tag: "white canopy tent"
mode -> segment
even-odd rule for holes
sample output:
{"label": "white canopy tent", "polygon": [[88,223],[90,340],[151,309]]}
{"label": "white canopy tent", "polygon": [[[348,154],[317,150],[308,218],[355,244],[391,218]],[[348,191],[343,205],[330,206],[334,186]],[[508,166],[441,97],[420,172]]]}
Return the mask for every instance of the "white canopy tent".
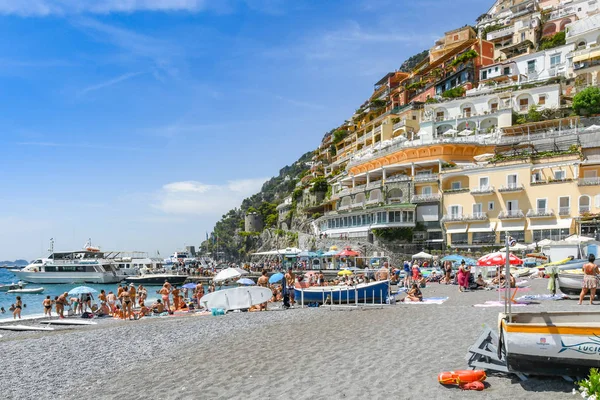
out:
{"label": "white canopy tent", "polygon": [[412,259],[433,259],[433,257],[432,255],[425,252],[420,252],[412,256]]}

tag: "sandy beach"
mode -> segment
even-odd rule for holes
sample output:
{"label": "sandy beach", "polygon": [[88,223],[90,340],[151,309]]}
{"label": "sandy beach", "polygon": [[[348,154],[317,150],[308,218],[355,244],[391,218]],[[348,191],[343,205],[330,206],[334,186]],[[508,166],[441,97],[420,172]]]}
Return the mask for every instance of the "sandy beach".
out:
{"label": "sandy beach", "polygon": [[[523,383],[514,376],[496,375],[488,376],[489,387],[483,392],[464,392],[456,388],[446,388],[437,383],[437,374],[442,371],[467,368],[465,355],[485,324],[495,327],[500,307],[478,308],[472,305],[498,299],[497,291],[458,292],[457,286],[433,284],[424,290],[425,297],[450,296],[442,305],[393,305],[381,309],[351,310],[332,310],[328,307],[282,310],[259,313],[230,313],[224,316],[198,316],[151,318],[139,321],[100,320],[94,327],[63,328],[51,333],[2,332],[1,344],[4,373],[0,378],[0,385],[5,399],[114,398],[125,396],[129,399],[177,399],[282,398],[307,399],[375,398],[520,399],[556,399],[569,397],[574,385],[559,378],[531,378]],[[575,300],[539,301],[519,310],[525,311],[595,309],[595,306],[578,306]],[[527,294],[546,293],[547,280],[534,279]]]}

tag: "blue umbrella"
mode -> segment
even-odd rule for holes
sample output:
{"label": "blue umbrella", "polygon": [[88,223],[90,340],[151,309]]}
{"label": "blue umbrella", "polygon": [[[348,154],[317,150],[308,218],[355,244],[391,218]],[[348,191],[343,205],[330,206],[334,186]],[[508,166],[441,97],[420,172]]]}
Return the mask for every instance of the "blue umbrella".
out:
{"label": "blue umbrella", "polygon": [[241,285],[253,285],[257,284],[251,279],[247,278],[242,278],[238,280],[237,283]]}
{"label": "blue umbrella", "polygon": [[460,262],[460,261],[465,258],[457,254],[453,254],[453,255],[446,256],[441,259],[441,261],[445,261]]}
{"label": "blue umbrella", "polygon": [[271,283],[275,283],[280,281],[284,278],[284,274],[280,273],[276,273],[270,277],[268,282]]}
{"label": "blue umbrella", "polygon": [[198,284],[194,283],[190,282],[191,283],[187,283],[182,286],[182,288],[187,289],[195,289],[197,285]]}
{"label": "blue umbrella", "polygon": [[80,286],[73,289],[68,292],[69,295],[76,295],[92,293],[97,293],[97,290],[94,289],[86,286]]}

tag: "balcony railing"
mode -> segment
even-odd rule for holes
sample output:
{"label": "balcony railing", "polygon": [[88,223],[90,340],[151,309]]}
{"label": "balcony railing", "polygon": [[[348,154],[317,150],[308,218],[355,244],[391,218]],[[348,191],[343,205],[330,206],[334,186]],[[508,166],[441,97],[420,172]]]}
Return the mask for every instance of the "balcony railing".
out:
{"label": "balcony railing", "polygon": [[371,182],[366,185],[366,189],[373,189],[380,188],[382,186],[382,182],[381,180],[377,180],[379,181]]}
{"label": "balcony railing", "polygon": [[452,189],[454,188],[444,190],[444,193],[447,194],[452,194],[468,192],[469,190],[470,189],[466,187],[464,188],[460,188]]}
{"label": "balcony railing", "polygon": [[405,182],[410,181],[411,181],[411,177],[406,175],[396,175],[388,178],[386,178],[385,183]]}
{"label": "balcony railing", "polygon": [[401,120],[393,125],[393,131],[395,131],[402,128],[406,126],[406,120]]}
{"label": "balcony railing", "polygon": [[462,214],[447,214],[442,217],[441,222],[459,222],[464,221],[466,220],[466,216]]}
{"label": "balcony railing", "polygon": [[373,135],[377,135],[377,134],[381,133],[382,129],[382,127],[380,126],[373,129]]}
{"label": "balcony railing", "polygon": [[436,202],[441,200],[441,194],[422,194],[418,195],[413,195],[411,198],[411,202],[414,203]]}
{"label": "balcony railing", "polygon": [[493,40],[499,38],[508,36],[513,34],[514,32],[514,26],[510,26],[499,30],[487,33],[487,39],[485,40]]}
{"label": "balcony railing", "polygon": [[579,206],[579,213],[582,214],[589,213],[591,209],[590,206]]}
{"label": "balcony railing", "polygon": [[500,219],[517,219],[524,218],[525,216],[522,210],[518,209],[514,210],[508,210],[500,212],[499,216],[497,217]]}
{"label": "balcony railing", "polygon": [[470,221],[480,221],[487,220],[488,218],[487,213],[483,212],[477,212],[479,213],[475,213],[465,216],[465,220]]}
{"label": "balcony railing", "polygon": [[600,64],[600,59],[595,59],[593,60],[578,62],[573,63],[574,72],[575,71],[577,71],[592,67],[599,66]]}
{"label": "balcony railing", "polygon": [[546,208],[540,208],[536,209],[529,209],[526,215],[527,217],[532,218],[537,218],[552,217],[555,215],[554,210]]}
{"label": "balcony railing", "polygon": [[365,203],[363,202],[356,202],[351,204],[351,208],[361,208],[363,207]]}
{"label": "balcony railing", "polygon": [[351,194],[351,190],[349,189],[344,189],[340,191],[336,194],[340,197],[344,197],[343,196],[349,195]]}
{"label": "balcony railing", "polygon": [[369,205],[378,204],[382,202],[383,200],[379,198],[375,198],[377,199],[371,199],[365,202],[365,205]]}
{"label": "balcony railing", "polygon": [[341,205],[338,207],[338,211],[343,211],[347,210],[351,208],[351,205]]}
{"label": "balcony railing", "polygon": [[579,178],[578,181],[578,186],[587,186],[600,185],[600,177],[589,177],[587,178]]}
{"label": "balcony railing", "polygon": [[420,174],[422,175],[417,174],[414,178],[414,182],[436,182],[440,179],[438,174]]}
{"label": "balcony railing", "polygon": [[500,187],[498,190],[500,192],[513,192],[520,191],[524,190],[524,186],[521,184],[508,184],[508,185]]}
{"label": "balcony railing", "polygon": [[495,190],[493,186],[480,186],[482,187],[472,188],[469,192],[473,195],[484,195],[493,193]]}
{"label": "balcony railing", "polygon": [[559,210],[559,215],[562,216],[569,216],[571,214],[570,207],[560,207]]}
{"label": "balcony railing", "polygon": [[367,187],[366,183],[361,185],[358,185],[352,188],[351,191],[353,193],[358,193],[364,191]]}

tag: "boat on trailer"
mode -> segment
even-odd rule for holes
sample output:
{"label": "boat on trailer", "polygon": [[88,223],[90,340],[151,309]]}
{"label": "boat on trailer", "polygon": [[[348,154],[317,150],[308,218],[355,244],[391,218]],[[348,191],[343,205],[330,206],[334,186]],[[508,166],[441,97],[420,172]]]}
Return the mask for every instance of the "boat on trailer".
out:
{"label": "boat on trailer", "polygon": [[499,315],[500,348],[504,349],[508,371],[538,375],[567,376],[587,376],[590,368],[600,368],[600,312],[561,312],[511,313],[510,318],[505,312]]}
{"label": "boat on trailer", "polygon": [[324,303],[329,297],[332,303],[359,302],[357,303],[373,302],[380,303],[385,302],[389,294],[390,284],[389,280],[385,280],[368,283],[363,283],[353,286],[340,285],[336,286],[312,286],[305,288],[295,288],[295,298],[297,302],[303,299],[304,303]]}

